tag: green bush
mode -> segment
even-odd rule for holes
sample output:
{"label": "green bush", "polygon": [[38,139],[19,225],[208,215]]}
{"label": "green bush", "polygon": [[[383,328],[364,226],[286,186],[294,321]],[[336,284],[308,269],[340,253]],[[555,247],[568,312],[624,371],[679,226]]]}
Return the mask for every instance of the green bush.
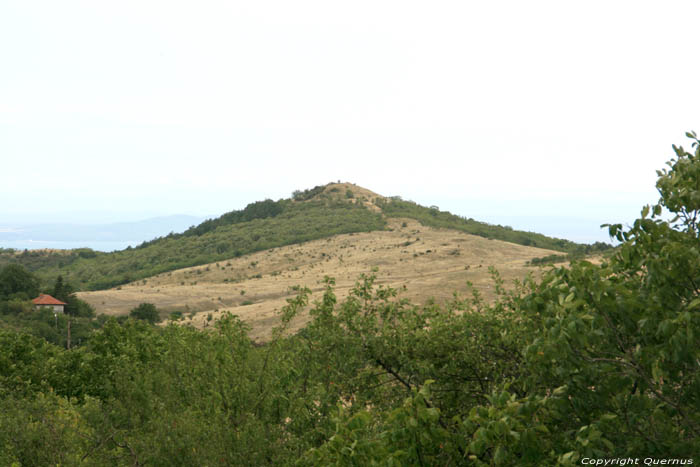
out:
{"label": "green bush", "polygon": [[136,319],[147,321],[152,324],[156,323],[161,321],[159,312],[154,304],[148,303],[142,303],[130,311],[129,316]]}
{"label": "green bush", "polygon": [[28,299],[35,298],[39,292],[39,283],[36,277],[22,266],[18,264],[9,264],[0,269],[0,300],[21,299]]}
{"label": "green bush", "polygon": [[173,321],[177,321],[182,319],[183,317],[183,312],[178,310],[176,311],[174,311],[169,314],[169,319]]}
{"label": "green bush", "polygon": [[554,254],[541,257],[535,257],[528,261],[528,265],[536,266],[537,265],[550,265],[556,263],[564,262],[570,259],[567,255],[559,255]]}

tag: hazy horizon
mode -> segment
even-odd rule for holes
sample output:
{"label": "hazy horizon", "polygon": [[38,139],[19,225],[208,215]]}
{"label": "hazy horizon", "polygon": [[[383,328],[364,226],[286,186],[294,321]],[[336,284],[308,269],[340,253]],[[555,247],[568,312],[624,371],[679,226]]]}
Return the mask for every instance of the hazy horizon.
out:
{"label": "hazy horizon", "polygon": [[[31,249],[55,248],[62,249],[86,247],[101,251],[120,250],[172,232],[180,232],[207,219],[219,216],[225,212],[203,215],[155,213],[121,212],[78,212],[68,213],[48,212],[33,216],[4,217],[0,222],[0,248]],[[507,225],[519,230],[529,231],[582,243],[611,242],[606,229],[599,228],[602,223],[627,223],[635,219],[642,206],[629,205],[626,218],[621,218],[609,209],[600,209],[594,217],[589,211],[582,215],[566,212],[562,204],[553,200],[549,204],[553,211],[550,215],[527,214],[528,203],[514,200],[498,203],[482,203],[475,199],[466,204],[443,200],[443,204],[438,208],[461,216],[492,224]],[[118,226],[117,233],[106,231],[95,234],[95,227]],[[426,206],[434,205],[435,198],[424,201],[410,200]],[[260,199],[248,200],[233,209],[240,209]],[[124,230],[124,226],[129,226],[126,232],[120,235],[120,230]],[[154,222],[159,223],[155,231],[152,225]],[[139,224],[145,224],[139,230]]]}
{"label": "hazy horizon", "polygon": [[606,241],[600,223],[633,221],[644,204],[656,202],[655,175],[673,155],[671,144],[686,144],[685,131],[700,130],[700,95],[693,92],[700,65],[694,58],[700,3],[685,1],[645,4],[630,1],[585,3],[496,1],[487,3],[367,1],[339,4],[320,1],[202,2],[195,4],[127,1],[111,4],[70,0],[63,2],[3,2],[0,6],[0,155],[0,226],[27,221],[98,223],[121,222],[175,214],[218,215],[258,200],[286,198],[294,191],[337,180],[350,181],[386,196],[398,195],[425,205],[436,205],[455,214],[579,241]]}

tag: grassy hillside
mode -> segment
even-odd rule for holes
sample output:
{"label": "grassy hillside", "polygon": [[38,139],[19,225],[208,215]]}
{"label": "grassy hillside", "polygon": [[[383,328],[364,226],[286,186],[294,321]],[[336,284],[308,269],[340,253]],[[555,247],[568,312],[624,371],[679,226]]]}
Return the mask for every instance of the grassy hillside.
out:
{"label": "grassy hillside", "polygon": [[49,249],[39,250],[25,250],[21,251],[9,248],[0,248],[0,267],[12,263],[22,264],[28,271],[36,271],[43,268],[50,267],[64,267],[72,263],[80,258],[91,258],[96,256],[101,253],[87,248],[68,250],[53,250]]}
{"label": "grassy hillside", "polygon": [[576,254],[588,254],[603,251],[610,248],[610,245],[600,242],[590,245],[579,244],[568,240],[550,237],[537,233],[515,230],[507,226],[495,225],[477,221],[473,219],[461,217],[435,208],[427,208],[416,203],[395,198],[389,199],[380,199],[376,202],[386,217],[405,218],[412,218],[427,226],[452,229],[486,238],[501,240],[521,245],[536,247]]}
{"label": "grassy hillside", "polygon": [[69,281],[84,289],[98,289],[107,288],[144,278],[163,272],[240,256],[258,251],[344,233],[369,231],[382,229],[386,223],[381,216],[360,205],[336,202],[313,201],[305,203],[283,203],[283,210],[274,216],[249,220],[236,219],[233,223],[223,223],[211,229],[204,229],[202,233],[192,232],[160,238],[135,248],[112,253],[98,253],[92,258],[78,258],[67,265],[53,264],[37,269],[36,273],[46,281],[61,274]]}
{"label": "grassy hillside", "polygon": [[394,198],[386,198],[356,185],[339,183],[319,186],[303,191],[295,191],[292,198],[275,201],[267,200],[252,203],[242,210],[232,211],[217,218],[208,220],[183,232],[145,242],[140,246],[113,253],[101,253],[86,249],[64,252],[17,252],[10,250],[0,250],[0,265],[13,262],[22,264],[49,284],[60,274],[80,289],[105,289],[165,272],[237,257],[266,249],[329,237],[337,234],[383,230],[389,218],[412,218],[426,226],[449,229],[526,246],[530,246],[570,253],[594,253],[610,246],[603,244],[583,245],[530,232],[517,231],[507,227],[480,222]]}
{"label": "grassy hillside", "polygon": [[[487,301],[495,299],[495,289],[490,270],[493,265],[507,286],[532,274],[538,275],[540,270],[527,265],[535,258],[551,255],[553,251],[484,238],[450,230],[427,227],[412,219],[389,219],[386,230],[340,235],[254,253],[246,256],[168,272],[107,290],[80,292],[78,296],[92,305],[98,314],[125,316],[141,303],[156,303],[163,318],[178,312],[187,324],[202,328],[207,326],[227,312],[234,313],[251,327],[250,336],[257,340],[268,340],[273,326],[278,323],[277,310],[281,309],[299,286],[308,286],[317,298],[326,276],[335,278],[337,296],[342,299],[349,294],[361,273],[375,270],[378,284],[401,289],[401,297],[421,304],[433,301],[440,304],[454,301],[454,293],[469,297],[474,290]],[[310,317],[301,313],[291,325],[292,329],[299,329]]]}

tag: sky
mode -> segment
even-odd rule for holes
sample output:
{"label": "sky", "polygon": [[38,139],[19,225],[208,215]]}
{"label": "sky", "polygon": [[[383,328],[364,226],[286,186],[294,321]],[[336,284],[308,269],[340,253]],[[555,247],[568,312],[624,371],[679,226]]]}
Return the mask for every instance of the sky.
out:
{"label": "sky", "polygon": [[686,144],[685,131],[700,130],[700,106],[697,22],[700,2],[590,1],[586,2],[538,1],[264,1],[2,1],[0,7],[0,227],[26,223],[57,222],[89,223],[131,221],[170,214],[218,215],[257,200],[289,197],[292,191],[339,180],[352,182],[386,196],[398,196],[468,217],[584,242],[607,240],[601,223],[633,221],[642,206],[657,201],[656,174],[673,155],[671,144]]}

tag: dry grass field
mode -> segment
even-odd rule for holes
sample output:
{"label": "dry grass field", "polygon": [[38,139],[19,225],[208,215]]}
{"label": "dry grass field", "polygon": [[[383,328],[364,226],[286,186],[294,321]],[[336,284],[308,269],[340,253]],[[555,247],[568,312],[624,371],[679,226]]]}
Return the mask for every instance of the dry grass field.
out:
{"label": "dry grass field", "polygon": [[[340,235],[326,239],[278,248],[215,263],[173,271],[108,290],[79,293],[79,297],[93,305],[99,313],[116,316],[128,314],[131,309],[144,302],[153,303],[163,312],[182,311],[184,323],[203,328],[213,324],[222,311],[230,311],[252,326],[251,337],[263,341],[277,322],[277,312],[295,292],[292,287],[297,285],[309,287],[313,291],[312,300],[321,298],[324,276],[333,276],[337,282],[336,292],[340,300],[347,295],[361,273],[367,273],[376,267],[377,283],[401,289],[400,296],[421,304],[431,298],[440,303],[452,299],[453,293],[468,294],[468,280],[488,299],[493,297],[489,266],[495,266],[507,284],[538,269],[525,266],[525,261],[557,252],[487,239],[450,230],[429,228],[409,219],[391,219],[389,231]],[[293,323],[294,328],[302,327],[308,317],[302,316]]]}

